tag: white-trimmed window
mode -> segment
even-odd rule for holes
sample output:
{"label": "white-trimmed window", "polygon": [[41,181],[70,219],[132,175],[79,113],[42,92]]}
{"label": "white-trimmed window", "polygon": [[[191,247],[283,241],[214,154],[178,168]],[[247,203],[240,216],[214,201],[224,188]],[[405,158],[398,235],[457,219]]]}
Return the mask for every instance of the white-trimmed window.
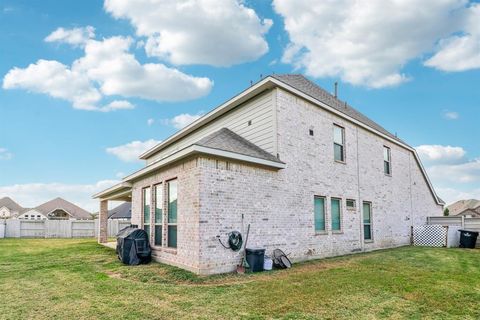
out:
{"label": "white-trimmed window", "polygon": [[147,187],[142,189],[142,205],[143,229],[147,232],[148,236],[149,241],[150,239],[151,232],[150,228],[151,218],[150,212],[151,198],[151,187]]}
{"label": "white-trimmed window", "polygon": [[356,201],[353,199],[347,199],[346,202],[346,206],[347,210],[355,210],[356,208]]}
{"label": "white-trimmed window", "polygon": [[326,230],[325,215],[325,197],[318,196],[314,196],[314,216],[315,232],[325,232]]}
{"label": "white-trimmed window", "polygon": [[342,202],[340,198],[331,198],[331,227],[332,231],[341,231],[342,226],[341,221],[341,202]]}
{"label": "white-trimmed window", "polygon": [[338,162],[345,162],[345,130],[342,126],[334,125],[334,160]]}
{"label": "white-trimmed window", "polygon": [[154,227],[153,229],[154,233],[153,237],[155,246],[162,246],[163,226],[163,194],[164,190],[163,188],[163,184],[158,184],[154,186],[155,206],[154,204],[155,209],[154,214]]}
{"label": "white-trimmed window", "polygon": [[363,226],[364,240],[368,241],[372,241],[373,239],[372,220],[372,216],[371,203],[369,202],[363,202]]}
{"label": "white-trimmed window", "polygon": [[176,179],[167,182],[168,194],[168,201],[167,224],[167,246],[173,248],[177,248],[177,211],[178,189],[178,184]]}
{"label": "white-trimmed window", "polygon": [[388,147],[384,146],[383,148],[384,162],[384,173],[387,175],[391,175],[391,149]]}

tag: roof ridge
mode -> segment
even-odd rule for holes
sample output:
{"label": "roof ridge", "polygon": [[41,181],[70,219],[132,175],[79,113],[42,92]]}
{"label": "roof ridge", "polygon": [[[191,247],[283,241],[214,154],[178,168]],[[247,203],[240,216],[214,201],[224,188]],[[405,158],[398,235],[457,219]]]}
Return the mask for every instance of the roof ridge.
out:
{"label": "roof ridge", "polygon": [[[361,122],[369,127],[382,133],[399,142],[408,146],[408,144],[386,129],[375,121],[371,119],[346,102],[336,97],[326,90],[302,74],[272,74],[271,77],[279,81],[296,89],[320,102],[324,103],[340,112]],[[305,83],[306,82],[311,88],[309,88]],[[303,83],[298,83],[300,79]],[[317,93],[321,93],[318,96]]]}

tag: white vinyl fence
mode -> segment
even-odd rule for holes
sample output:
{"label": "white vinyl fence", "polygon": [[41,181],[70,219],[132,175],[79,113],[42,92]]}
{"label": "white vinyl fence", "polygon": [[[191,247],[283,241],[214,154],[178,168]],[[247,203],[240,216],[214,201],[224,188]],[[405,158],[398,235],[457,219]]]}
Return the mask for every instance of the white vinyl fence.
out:
{"label": "white vinyl fence", "polygon": [[[427,217],[427,224],[432,225],[437,225],[448,226],[451,231],[459,235],[459,232],[456,230],[462,229],[480,232],[480,218],[478,217],[449,216],[444,217]],[[477,240],[476,247],[480,247],[480,236]]]}
{"label": "white vinyl fence", "polygon": [[[2,235],[1,229],[4,228],[4,237],[11,238],[73,238],[96,237],[98,236],[98,220],[32,220],[8,219],[4,221],[0,220],[0,239]],[[116,235],[118,231],[130,225],[130,221],[118,220],[108,220],[108,236],[112,237]]]}

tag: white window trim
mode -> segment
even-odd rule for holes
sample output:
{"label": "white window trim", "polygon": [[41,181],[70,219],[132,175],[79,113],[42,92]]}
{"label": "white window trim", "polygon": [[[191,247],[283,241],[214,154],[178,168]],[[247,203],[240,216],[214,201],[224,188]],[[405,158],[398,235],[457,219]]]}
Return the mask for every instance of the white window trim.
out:
{"label": "white window trim", "polygon": [[[361,215],[362,223],[362,234],[364,243],[373,243],[374,241],[373,222],[373,206],[371,201],[362,201],[362,217]],[[370,208],[370,224],[369,222],[370,228],[370,232],[371,238],[369,239],[365,239],[364,228],[365,224],[363,218],[363,205],[365,204],[369,204]]]}
{"label": "white window trim", "polygon": [[[345,206],[346,204],[346,209],[351,211],[355,211],[357,207],[356,204],[357,203],[355,199],[352,199],[348,198],[347,200],[346,198]],[[348,202],[350,201],[353,201],[354,206],[352,207],[348,206]]]}
{"label": "white window trim", "polygon": [[[343,201],[341,197],[330,197],[330,221],[329,225],[330,229],[333,234],[342,234],[343,232]],[[339,216],[340,224],[340,229],[338,230],[333,230],[333,225],[332,227],[333,221],[332,216],[333,212],[332,207],[332,201],[334,200],[338,200],[339,202],[339,206],[340,212]]]}
{"label": "white window trim", "polygon": [[[346,141],[345,134],[345,127],[342,126],[335,123],[333,125],[333,135],[334,135],[333,139],[333,143],[334,161],[337,163],[346,164],[346,152],[345,139]],[[337,127],[341,129],[342,135],[342,144],[339,144],[335,142],[335,127]],[[335,145],[340,145],[342,148],[343,160],[339,160],[335,159]]]}
{"label": "white window trim", "polygon": [[[385,160],[384,154],[383,155],[383,171],[386,176],[392,176],[392,165],[391,148],[389,147],[384,145],[383,148],[383,153],[384,153],[386,148],[388,151],[388,160],[389,161]],[[385,172],[385,162],[388,162],[389,165],[389,173]]]}
{"label": "white window trim", "polygon": [[[327,198],[326,196],[318,195],[314,195],[314,200],[313,207],[314,205],[313,211],[313,215],[314,221],[313,225],[314,233],[317,235],[323,235],[328,234],[328,229],[327,231],[328,226],[327,215]],[[316,198],[320,198],[324,200],[323,206],[324,208],[323,214],[324,216],[324,229],[322,230],[317,230],[315,226],[315,200]]]}

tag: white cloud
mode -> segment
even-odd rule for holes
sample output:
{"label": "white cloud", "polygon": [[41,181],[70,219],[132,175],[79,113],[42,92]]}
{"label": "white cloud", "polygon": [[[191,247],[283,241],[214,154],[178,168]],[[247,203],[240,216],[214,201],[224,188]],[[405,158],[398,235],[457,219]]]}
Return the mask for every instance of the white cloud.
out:
{"label": "white cloud", "polygon": [[462,147],[458,147],[438,145],[420,145],[415,148],[421,159],[427,163],[444,163],[442,164],[451,163],[457,163],[463,160],[466,154],[466,152]]}
{"label": "white cloud", "polygon": [[455,164],[443,164],[433,165],[426,168],[429,175],[436,184],[440,186],[446,186],[458,184],[476,183],[480,182],[480,159],[475,159],[466,162]]}
{"label": "white cloud", "polygon": [[102,96],[98,90],[93,85],[85,73],[70,69],[59,61],[39,60],[35,64],[31,64],[26,68],[13,68],[6,74],[3,80],[3,89],[23,89],[38,93],[48,94],[52,97],[66,100],[72,102],[74,109],[93,110],[97,109],[96,104],[101,100]]}
{"label": "white cloud", "polygon": [[99,205],[97,200],[91,199],[92,195],[109,187],[119,182],[116,180],[103,180],[93,184],[76,184],[54,183],[38,183],[18,184],[6,186],[0,186],[0,197],[9,196],[20,204],[25,207],[34,207],[57,197],[61,197],[76,204],[92,213],[98,211]]}
{"label": "white cloud", "polygon": [[87,27],[82,27],[70,29],[59,28],[54,31],[44,39],[47,42],[55,42],[66,43],[75,46],[81,46],[86,45],[87,41],[95,37],[95,28],[91,26],[85,26]]}
{"label": "white cloud", "polygon": [[198,119],[202,116],[202,114],[198,114],[194,115],[186,113],[182,114],[180,114],[176,116],[169,120],[169,124],[170,124],[177,129],[181,129]]}
{"label": "white cloud", "polygon": [[153,118],[149,118],[147,121],[147,125],[150,126],[154,124],[155,120]]}
{"label": "white cloud", "polygon": [[156,64],[150,63],[142,65],[135,59],[134,55],[128,52],[132,43],[131,38],[119,37],[111,37],[102,41],[90,40],[85,47],[85,56],[73,63],[72,69],[81,72],[85,72],[89,78],[99,83],[101,92],[106,95],[119,95],[127,97],[137,97],[159,101],[180,101],[198,98],[208,94],[213,84],[208,78],[193,77],[173,68],[168,67],[162,64]]}
{"label": "white cloud", "polygon": [[115,100],[100,108],[99,107],[99,111],[104,112],[108,112],[118,110],[122,110],[133,109],[136,107],[128,101],[124,100]]}
{"label": "white cloud", "polygon": [[204,77],[195,77],[158,63],[152,63],[142,64],[129,52],[132,42],[131,38],[119,37],[111,37],[101,41],[89,40],[84,45],[85,54],[82,58],[75,60],[70,68],[57,61],[40,60],[24,69],[18,68],[11,69],[3,78],[3,89],[22,89],[45,94],[72,102],[73,107],[77,109],[106,112],[121,109],[131,109],[135,106],[124,100],[116,100],[105,106],[99,106],[102,99],[109,96],[138,97],[158,101],[182,101],[198,98],[209,93],[213,85],[212,81]]}
{"label": "white cloud", "polygon": [[437,145],[422,145],[415,148],[425,165],[426,170],[439,196],[448,204],[460,199],[479,198],[480,193],[480,189],[475,187],[480,181],[480,158],[474,159],[467,159],[465,150],[461,147],[457,147]]}
{"label": "white cloud", "polygon": [[409,76],[402,73],[403,66],[413,59],[431,51],[437,41],[462,29],[466,7],[466,0],[425,0],[420,7],[417,1],[409,0],[405,1],[381,0],[364,1],[358,0],[323,1],[297,0],[299,1],[274,0],[274,10],[284,17],[285,28],[290,38],[290,43],[283,54],[282,62],[291,63],[297,68],[305,69],[306,73],[314,77],[340,77],[343,81],[358,85],[363,85],[374,88],[393,86],[409,80]]}
{"label": "white cloud", "polygon": [[454,35],[440,41],[438,52],[425,62],[425,66],[433,67],[440,70],[447,71],[462,71],[480,68],[480,4],[472,4],[466,15],[463,31],[462,35]]}
{"label": "white cloud", "polygon": [[1,148],[0,146],[0,160],[9,160],[13,158],[13,154],[9,152],[6,148]]}
{"label": "white cloud", "polygon": [[446,119],[451,120],[455,120],[459,119],[460,116],[459,115],[457,112],[448,111],[444,111],[443,116]]}
{"label": "white cloud", "polygon": [[106,149],[106,152],[115,156],[121,160],[127,162],[132,162],[139,161],[139,155],[147,151],[156,145],[161,142],[153,139],[144,141],[133,141],[129,143],[122,145],[114,147],[110,147]]}
{"label": "white cloud", "polygon": [[459,200],[472,199],[480,199],[480,188],[468,190],[464,190],[452,188],[436,188],[436,191],[439,196],[445,201],[447,205],[449,205]]}
{"label": "white cloud", "polygon": [[268,51],[268,44],[265,40],[264,36],[272,25],[272,20],[268,19],[261,20],[253,9],[246,7],[243,1],[231,0],[194,0],[190,1],[146,0],[131,2],[119,0],[105,0],[104,9],[116,18],[127,18],[136,29],[137,35],[147,37],[145,48],[148,55],[165,59],[176,65],[193,64],[204,64],[216,66],[228,66],[257,59]]}

